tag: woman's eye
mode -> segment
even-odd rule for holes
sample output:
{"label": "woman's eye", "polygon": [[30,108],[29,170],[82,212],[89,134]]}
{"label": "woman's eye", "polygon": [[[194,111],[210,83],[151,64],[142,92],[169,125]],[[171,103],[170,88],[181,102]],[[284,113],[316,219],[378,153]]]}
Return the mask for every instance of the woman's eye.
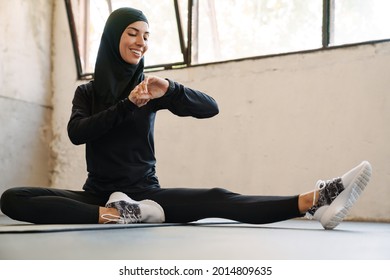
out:
{"label": "woman's eye", "polygon": [[[137,37],[139,35],[135,33],[128,33],[129,36],[133,37]],[[144,39],[144,41],[148,41],[149,37],[150,36],[146,36],[142,39]]]}

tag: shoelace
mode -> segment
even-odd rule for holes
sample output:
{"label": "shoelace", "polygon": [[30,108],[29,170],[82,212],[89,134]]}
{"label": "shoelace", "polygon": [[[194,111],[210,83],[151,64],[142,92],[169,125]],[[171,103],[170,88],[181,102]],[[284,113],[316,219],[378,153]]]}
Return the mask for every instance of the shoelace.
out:
{"label": "shoelace", "polygon": [[315,187],[313,194],[313,203],[311,208],[306,212],[305,217],[311,220],[312,219],[313,219],[314,214],[317,209],[317,205],[318,201],[316,203],[316,195],[317,191],[321,190],[326,184],[326,182],[322,180],[318,180]]}
{"label": "shoelace", "polygon": [[104,224],[112,223],[113,222],[119,224],[140,223],[141,223],[141,218],[134,215],[135,216],[127,217],[123,217],[118,215],[108,214],[104,214],[100,216],[107,221],[104,222]]}
{"label": "shoelace", "polygon": [[104,223],[105,224],[111,223],[113,222],[119,224],[124,224],[124,220],[123,217],[111,214],[105,214],[101,215],[102,216],[100,217],[106,220]]}
{"label": "shoelace", "polygon": [[[315,189],[313,196],[313,206],[315,206],[319,201],[316,203],[315,201],[316,197],[316,193],[317,189],[319,191],[326,187],[326,186],[330,186],[338,191],[335,194],[336,197],[342,190],[340,192],[336,185],[340,179],[341,178],[333,178],[335,179],[327,180],[318,180],[316,184]],[[331,186],[332,185],[334,186]]]}
{"label": "shoelace", "polygon": [[326,186],[327,182],[331,182],[332,180],[325,181],[323,180],[318,180],[316,184],[315,189],[313,193],[313,206],[317,205],[316,204],[316,195],[318,189],[318,191],[320,190]]}
{"label": "shoelace", "polygon": [[[319,191],[325,188],[326,186],[331,185],[336,183],[341,179],[339,178],[333,178],[335,179],[327,180],[318,180],[315,186],[315,190],[313,193],[313,205],[306,213],[306,218],[311,219],[313,218],[315,212],[325,203],[326,203],[325,198],[323,195],[322,198],[320,193],[319,192],[319,197],[317,203],[316,200],[316,195],[317,191]],[[337,192],[335,193],[335,197],[340,193],[337,189]]]}

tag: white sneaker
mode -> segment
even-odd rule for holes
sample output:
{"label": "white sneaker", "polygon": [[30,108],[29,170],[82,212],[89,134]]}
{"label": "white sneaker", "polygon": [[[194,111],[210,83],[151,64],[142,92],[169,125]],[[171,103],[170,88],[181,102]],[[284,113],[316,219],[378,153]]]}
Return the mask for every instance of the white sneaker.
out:
{"label": "white sneaker", "polygon": [[119,216],[115,216],[108,214],[101,216],[108,221],[105,223],[115,222],[119,224],[141,223],[163,223],[165,220],[165,216],[163,208],[159,204],[154,201],[150,200],[146,200],[138,201],[133,200],[125,194],[121,192],[115,192],[110,195],[109,199],[106,204],[106,208],[116,208],[120,214]]}
{"label": "white sneaker", "polygon": [[328,181],[318,181],[315,187],[319,189],[319,198],[317,204],[312,207],[308,212],[306,216],[320,221],[322,225],[325,229],[333,229],[346,217],[349,211],[366,187],[370,179],[372,171],[370,163],[364,160],[363,162],[346,173],[340,178],[333,179]]}

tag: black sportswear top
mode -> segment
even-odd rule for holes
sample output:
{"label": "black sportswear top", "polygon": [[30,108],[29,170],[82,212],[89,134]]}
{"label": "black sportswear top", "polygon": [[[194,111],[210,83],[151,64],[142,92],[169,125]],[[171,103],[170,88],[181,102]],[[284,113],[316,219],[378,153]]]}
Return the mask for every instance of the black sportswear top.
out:
{"label": "black sportswear top", "polygon": [[74,97],[71,116],[68,125],[68,134],[71,141],[74,145],[86,144],[86,158],[88,177],[83,188],[90,191],[99,192],[110,192],[118,190],[131,190],[133,185],[139,185],[145,178],[155,175],[154,124],[157,110],[167,109],[177,116],[191,116],[197,118],[207,118],[218,114],[218,106],[214,99],[200,91],[189,88],[169,80],[169,89],[163,97],[152,100],[140,109],[126,98],[106,109],[94,114],[94,107],[96,96],[93,81],[77,87]]}

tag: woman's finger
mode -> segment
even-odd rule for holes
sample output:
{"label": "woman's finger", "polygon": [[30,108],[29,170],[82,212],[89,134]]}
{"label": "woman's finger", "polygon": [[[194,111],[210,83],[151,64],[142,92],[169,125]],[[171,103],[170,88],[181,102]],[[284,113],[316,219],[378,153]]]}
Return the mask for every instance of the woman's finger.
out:
{"label": "woman's finger", "polygon": [[149,78],[147,75],[142,83],[143,85],[143,89],[145,93],[148,93],[148,84]]}

